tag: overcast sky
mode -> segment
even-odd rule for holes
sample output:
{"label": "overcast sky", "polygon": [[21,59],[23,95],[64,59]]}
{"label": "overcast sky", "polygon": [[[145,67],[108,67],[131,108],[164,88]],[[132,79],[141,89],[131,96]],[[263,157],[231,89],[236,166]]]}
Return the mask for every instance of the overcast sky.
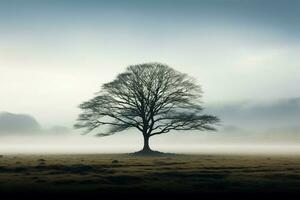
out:
{"label": "overcast sky", "polygon": [[299,53],[300,49],[300,1],[294,0],[222,0],[184,1],[168,0],[130,1],[124,0],[116,1],[42,0],[44,1],[0,0],[0,110],[18,113],[27,113],[36,117],[44,127],[58,124],[71,126],[79,112],[77,105],[93,96],[103,83],[110,81],[128,65],[154,61],[168,64],[178,70],[189,74],[198,79],[204,90],[204,100],[207,105],[228,104],[247,101],[256,102],[272,102],[282,99],[299,97],[300,73]]}

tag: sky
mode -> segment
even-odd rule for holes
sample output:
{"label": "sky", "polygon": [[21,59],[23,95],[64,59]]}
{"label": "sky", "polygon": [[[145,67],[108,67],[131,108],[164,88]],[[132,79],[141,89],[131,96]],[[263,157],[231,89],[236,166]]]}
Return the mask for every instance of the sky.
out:
{"label": "sky", "polygon": [[300,0],[191,0],[181,1],[162,0],[140,1],[134,0],[90,1],[76,0],[0,0],[0,111],[28,114],[35,117],[43,127],[47,128],[57,125],[71,127],[80,111],[77,107],[80,103],[92,97],[100,89],[101,84],[111,81],[129,65],[150,62],[162,62],[197,79],[202,86],[204,93],[204,102],[207,107],[237,105],[247,102],[251,104],[266,104],[299,98],[300,66],[299,58],[300,46],[300,11]]}

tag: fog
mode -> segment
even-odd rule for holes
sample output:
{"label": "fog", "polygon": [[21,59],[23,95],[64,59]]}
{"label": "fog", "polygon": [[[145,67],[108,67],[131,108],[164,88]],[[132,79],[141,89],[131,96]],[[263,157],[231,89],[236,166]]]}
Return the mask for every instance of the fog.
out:
{"label": "fog", "polygon": [[[221,121],[217,127],[217,131],[208,132],[194,131],[189,131],[185,132],[175,131],[165,134],[152,137],[149,143],[153,149],[169,152],[200,154],[293,154],[297,155],[300,154],[300,128],[299,124],[300,114],[300,98],[294,98],[292,99],[283,99],[271,102],[258,103],[250,102],[233,103],[225,105],[208,105],[204,112],[211,113],[220,117]],[[20,114],[5,112],[0,113],[0,154],[17,154],[21,153],[40,154],[44,154],[48,153],[53,154],[108,153],[126,153],[138,151],[142,148],[143,141],[141,133],[137,130],[133,129],[105,137],[96,137],[96,133],[103,131],[102,128],[97,129],[89,134],[83,134],[85,130],[75,130],[71,127],[58,125],[48,128],[43,127],[35,117],[27,114]]]}
{"label": "fog", "polygon": [[13,153],[116,153],[138,151],[142,146],[142,137],[135,129],[108,137],[93,137],[96,132],[82,136],[83,130],[74,130],[73,126],[80,111],[78,105],[92,97],[102,84],[111,81],[129,65],[150,62],[161,62],[169,65],[175,69],[193,76],[201,85],[204,92],[203,101],[206,113],[218,116],[221,120],[216,132],[174,132],[151,138],[151,148],[162,151],[189,153],[244,153],[298,154],[300,143],[300,95],[299,90],[300,80],[299,1],[269,0],[262,1],[208,0],[199,1],[189,0],[137,1],[133,0],[95,1],[19,1],[0,1],[0,154]]}
{"label": "fog", "polygon": [[[15,137],[1,137],[0,148],[0,153],[3,154],[96,154],[127,153],[138,151],[142,146],[142,140],[141,135],[133,134],[132,137],[113,136],[109,138],[103,138],[72,136],[55,136]],[[151,147],[156,150],[167,152],[195,154],[231,154],[238,155],[251,154],[274,155],[300,155],[300,148],[299,143],[284,143],[280,142],[276,143],[266,143],[262,142],[256,143],[252,141],[248,142],[240,142],[242,139],[230,141],[230,139],[225,142],[215,138],[212,140],[204,136],[185,136],[178,137],[181,139],[176,141],[173,140],[169,141],[170,137],[163,136],[151,139]]]}

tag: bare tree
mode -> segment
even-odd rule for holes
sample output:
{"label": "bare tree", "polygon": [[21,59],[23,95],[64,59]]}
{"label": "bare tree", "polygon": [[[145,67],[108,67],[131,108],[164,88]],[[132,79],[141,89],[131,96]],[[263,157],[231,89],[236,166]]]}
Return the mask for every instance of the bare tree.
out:
{"label": "bare tree", "polygon": [[147,63],[143,64],[129,66],[124,73],[119,74],[115,80],[103,85],[101,91],[92,99],[81,104],[80,107],[83,111],[79,116],[78,121],[75,125],[75,128],[87,128],[87,133],[97,128],[109,125],[108,129],[103,133],[98,133],[97,136],[105,136],[109,135],[132,128],[136,128],[142,133],[144,140],[144,146],[141,153],[151,153],[152,151],[149,146],[149,138],[155,135],[167,133],[173,130],[181,131],[192,130],[214,130],[216,129],[212,126],[220,120],[216,117],[210,115],[202,114],[203,109],[201,101],[202,92],[200,86],[196,84],[194,79],[185,74],[179,72],[166,65],[158,63]]}

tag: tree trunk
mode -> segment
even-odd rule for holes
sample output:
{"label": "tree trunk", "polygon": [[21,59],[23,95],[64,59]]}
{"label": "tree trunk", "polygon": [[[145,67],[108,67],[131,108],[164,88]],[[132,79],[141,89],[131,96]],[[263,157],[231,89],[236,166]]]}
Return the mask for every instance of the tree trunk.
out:
{"label": "tree trunk", "polygon": [[149,141],[149,136],[144,135],[144,146],[142,150],[144,152],[152,152],[151,148],[150,150]]}
{"label": "tree trunk", "polygon": [[164,153],[156,151],[154,151],[150,148],[149,143],[149,138],[151,137],[147,136],[149,135],[143,134],[144,144],[143,149],[137,152],[133,153],[133,155],[140,156],[160,156],[165,155]]}

